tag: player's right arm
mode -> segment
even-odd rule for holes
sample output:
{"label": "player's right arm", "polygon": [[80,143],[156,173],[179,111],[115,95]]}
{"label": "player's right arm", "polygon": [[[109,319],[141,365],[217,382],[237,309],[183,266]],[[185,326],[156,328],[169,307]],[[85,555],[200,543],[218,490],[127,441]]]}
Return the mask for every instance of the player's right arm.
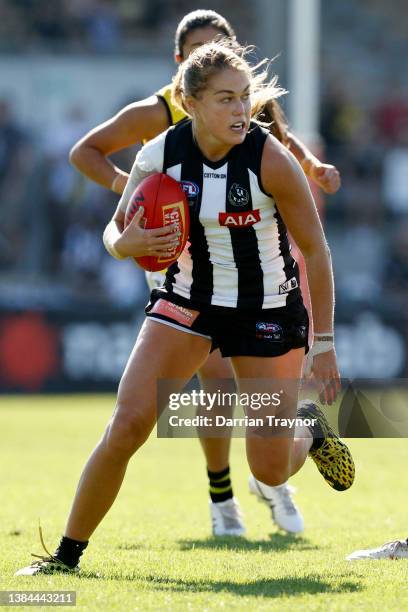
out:
{"label": "player's right arm", "polygon": [[169,252],[173,252],[179,243],[178,233],[176,225],[170,225],[165,227],[153,229],[145,229],[141,226],[144,211],[143,206],[139,208],[129,225],[124,230],[125,214],[119,205],[112,219],[107,226],[103,235],[103,241],[106,249],[111,255],[117,259],[124,259],[129,256],[136,257],[150,256],[161,257],[168,255]]}
{"label": "player's right arm", "polygon": [[75,144],[70,152],[70,161],[80,172],[92,180],[107,188],[112,190],[119,194],[123,193],[129,176],[126,172],[116,166],[108,159],[109,155],[140,142],[145,139],[150,140],[169,127],[168,112],[163,101],[155,95],[141,101],[130,104],[113,117],[94,128]]}

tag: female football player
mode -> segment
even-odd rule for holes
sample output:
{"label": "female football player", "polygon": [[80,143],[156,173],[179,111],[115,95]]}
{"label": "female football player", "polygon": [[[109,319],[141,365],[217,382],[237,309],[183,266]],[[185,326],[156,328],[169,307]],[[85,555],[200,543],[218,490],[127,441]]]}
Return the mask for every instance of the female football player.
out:
{"label": "female football player", "polygon": [[[148,438],[156,422],[156,384],[159,379],[179,380],[177,393],[206,360],[212,348],[218,347],[224,357],[230,357],[238,388],[249,394],[261,384],[263,392],[278,392],[281,399],[278,412],[281,425],[275,422],[261,426],[248,409],[247,456],[253,477],[268,486],[279,486],[302,467],[309,452],[328,484],[341,491],[353,483],[354,467],[350,452],[330,428],[322,412],[315,405],[304,403],[297,412],[298,386],[308,339],[308,317],[299,288],[297,263],[291,257],[286,226],[305,257],[311,299],[316,342],[309,354],[311,370],[330,404],[339,390],[339,375],[333,341],[333,283],[330,256],[311,193],[300,166],[288,150],[250,117],[278,92],[275,85],[262,85],[244,58],[222,43],[208,43],[195,50],[181,65],[174,83],[174,98],[191,118],[151,140],[138,154],[116,212],[104,233],[104,243],[110,254],[118,259],[149,254],[147,232],[139,226],[140,212],[124,230],[125,212],[130,195],[145,176],[158,172],[196,182],[200,187],[195,206],[191,208],[190,244],[167,272],[164,286],[152,292],[146,318],[120,381],[115,411],[82,474],[63,538],[55,554],[40,559],[17,573],[23,575],[61,571],[77,571],[79,559],[93,533],[113,503],[119,491],[130,458]],[[169,234],[155,247],[159,254],[173,248],[175,237]],[[250,215],[251,223],[237,221]],[[232,225],[226,220],[232,216],[237,220]],[[296,419],[296,430],[287,420]]]}
{"label": "female football player", "polygon": [[[186,116],[183,110],[175,106],[171,100],[171,84],[151,97],[127,106],[114,117],[91,131],[72,148],[70,161],[86,176],[121,195],[128,179],[128,174],[113,164],[108,158],[110,154],[141,141],[151,139]],[[200,438],[206,459],[210,490],[210,508],[214,535],[240,535],[244,530],[241,514],[232,489],[229,465],[230,437],[223,438]],[[306,173],[327,193],[333,193],[340,187],[340,177],[336,168],[327,164],[323,164],[294,136],[289,132],[283,113],[276,99],[272,99],[265,105],[262,118],[270,124],[272,133],[295,154]],[[179,64],[187,58],[191,51],[206,42],[222,36],[235,41],[235,33],[226,19],[211,10],[198,10],[186,15],[178,25],[175,37],[175,61]],[[275,488],[266,487],[251,477],[249,482],[251,491],[261,500],[269,505],[273,518],[279,527],[290,532],[301,532],[303,528],[303,518],[291,498],[291,490],[287,483]],[[217,349],[209,357],[200,369],[198,374],[202,387],[210,391],[211,380],[233,378],[229,361],[222,358]],[[150,289],[163,283],[163,274],[151,273],[148,277]],[[156,239],[162,234],[158,231]]]}

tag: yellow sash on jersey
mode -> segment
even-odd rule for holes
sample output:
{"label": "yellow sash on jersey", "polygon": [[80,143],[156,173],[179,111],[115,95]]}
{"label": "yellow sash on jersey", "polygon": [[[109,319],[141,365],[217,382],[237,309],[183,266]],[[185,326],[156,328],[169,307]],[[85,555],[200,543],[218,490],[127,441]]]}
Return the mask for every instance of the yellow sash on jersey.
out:
{"label": "yellow sash on jersey", "polygon": [[159,98],[163,100],[167,108],[169,119],[170,124],[173,125],[186,118],[186,115],[183,110],[173,104],[171,98],[171,93],[172,85],[168,84],[159,90],[156,94]]}

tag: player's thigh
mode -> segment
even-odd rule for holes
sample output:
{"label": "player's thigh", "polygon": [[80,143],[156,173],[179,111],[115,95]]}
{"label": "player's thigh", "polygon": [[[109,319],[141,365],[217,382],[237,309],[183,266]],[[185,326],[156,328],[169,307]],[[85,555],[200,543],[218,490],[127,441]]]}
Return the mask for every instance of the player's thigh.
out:
{"label": "player's thigh", "polygon": [[[294,419],[296,415],[301,372],[304,355],[304,348],[298,348],[276,357],[231,357],[232,364],[236,375],[240,394],[247,394],[249,407],[246,411],[248,416],[259,419],[263,426],[247,427],[247,449],[248,459],[250,463],[269,465],[268,469],[284,467],[289,460],[294,434],[294,427],[284,423],[289,419]],[[283,423],[274,419],[286,419]]]}
{"label": "player's thigh", "polygon": [[266,378],[299,380],[301,375],[302,363],[304,358],[305,352],[304,348],[293,349],[282,355],[271,357],[245,356],[239,356],[231,357],[231,362],[237,378],[242,379],[268,379]]}
{"label": "player's thigh", "polygon": [[207,379],[213,379],[232,378],[234,376],[230,360],[229,358],[223,358],[220,353],[219,349],[215,349],[208,357],[204,363],[203,363],[198,372],[199,378],[202,383]]}
{"label": "player's thigh", "polygon": [[[211,353],[205,362],[198,371],[198,376],[201,387],[206,393],[221,395],[234,393],[236,389],[233,370],[229,358],[223,358],[218,349]],[[218,415],[222,415],[228,417],[232,416],[233,403],[220,403],[222,405],[214,404],[210,415],[214,418]],[[208,416],[208,413],[205,408],[201,409],[199,407],[196,414]],[[222,438],[220,438],[219,444],[222,445]],[[221,432],[217,430],[218,436]]]}
{"label": "player's thigh", "polygon": [[[235,373],[240,392],[248,394],[253,401],[248,404],[256,412],[268,414],[276,408],[290,419],[296,411],[302,366],[304,355],[304,348],[293,349],[282,355],[271,357],[247,356],[239,356],[230,358]],[[269,403],[267,395],[270,399]]]}
{"label": "player's thigh", "polygon": [[117,406],[119,410],[142,414],[154,422],[156,417],[157,395],[157,387],[161,379],[174,381],[175,388],[171,390],[177,392],[194,374],[206,358],[210,348],[210,341],[206,338],[176,329],[153,320],[146,319],[141,329],[135,345],[128,361],[119,386]]}

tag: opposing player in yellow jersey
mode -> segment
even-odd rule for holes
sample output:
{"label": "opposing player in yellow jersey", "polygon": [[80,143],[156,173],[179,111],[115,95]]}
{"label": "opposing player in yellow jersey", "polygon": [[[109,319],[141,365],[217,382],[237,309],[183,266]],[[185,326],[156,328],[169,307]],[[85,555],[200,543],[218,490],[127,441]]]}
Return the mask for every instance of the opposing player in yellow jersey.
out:
{"label": "opposing player in yellow jersey", "polygon": [[[151,97],[128,105],[112,118],[90,131],[72,149],[70,159],[73,165],[87,177],[121,195],[128,181],[128,173],[114,165],[108,158],[111,154],[140,142],[151,139],[185,117],[184,113],[171,102],[171,86],[167,85]],[[210,490],[210,508],[214,535],[241,535],[245,531],[239,507],[232,490],[229,467],[230,438],[200,438],[207,464]],[[262,119],[271,124],[271,132],[291,150],[301,164],[305,173],[327,193],[335,193],[340,185],[340,174],[334,166],[322,163],[289,131],[283,114],[276,100],[272,100],[265,107]],[[184,61],[195,48],[220,36],[235,39],[234,31],[226,19],[211,10],[198,10],[186,15],[178,25],[175,38],[175,60],[178,64]],[[249,483],[251,492],[268,505],[272,513],[272,518],[279,527],[289,532],[296,533],[303,531],[303,519],[291,497],[292,490],[287,483],[275,487],[267,486],[251,476]],[[212,353],[198,374],[202,388],[211,390],[211,379],[232,379],[230,360],[222,359],[218,350]],[[159,231],[151,231],[148,237],[141,235],[141,240],[149,241],[147,246],[150,253],[155,255],[162,244]],[[151,285],[158,278],[153,274],[150,279]]]}

